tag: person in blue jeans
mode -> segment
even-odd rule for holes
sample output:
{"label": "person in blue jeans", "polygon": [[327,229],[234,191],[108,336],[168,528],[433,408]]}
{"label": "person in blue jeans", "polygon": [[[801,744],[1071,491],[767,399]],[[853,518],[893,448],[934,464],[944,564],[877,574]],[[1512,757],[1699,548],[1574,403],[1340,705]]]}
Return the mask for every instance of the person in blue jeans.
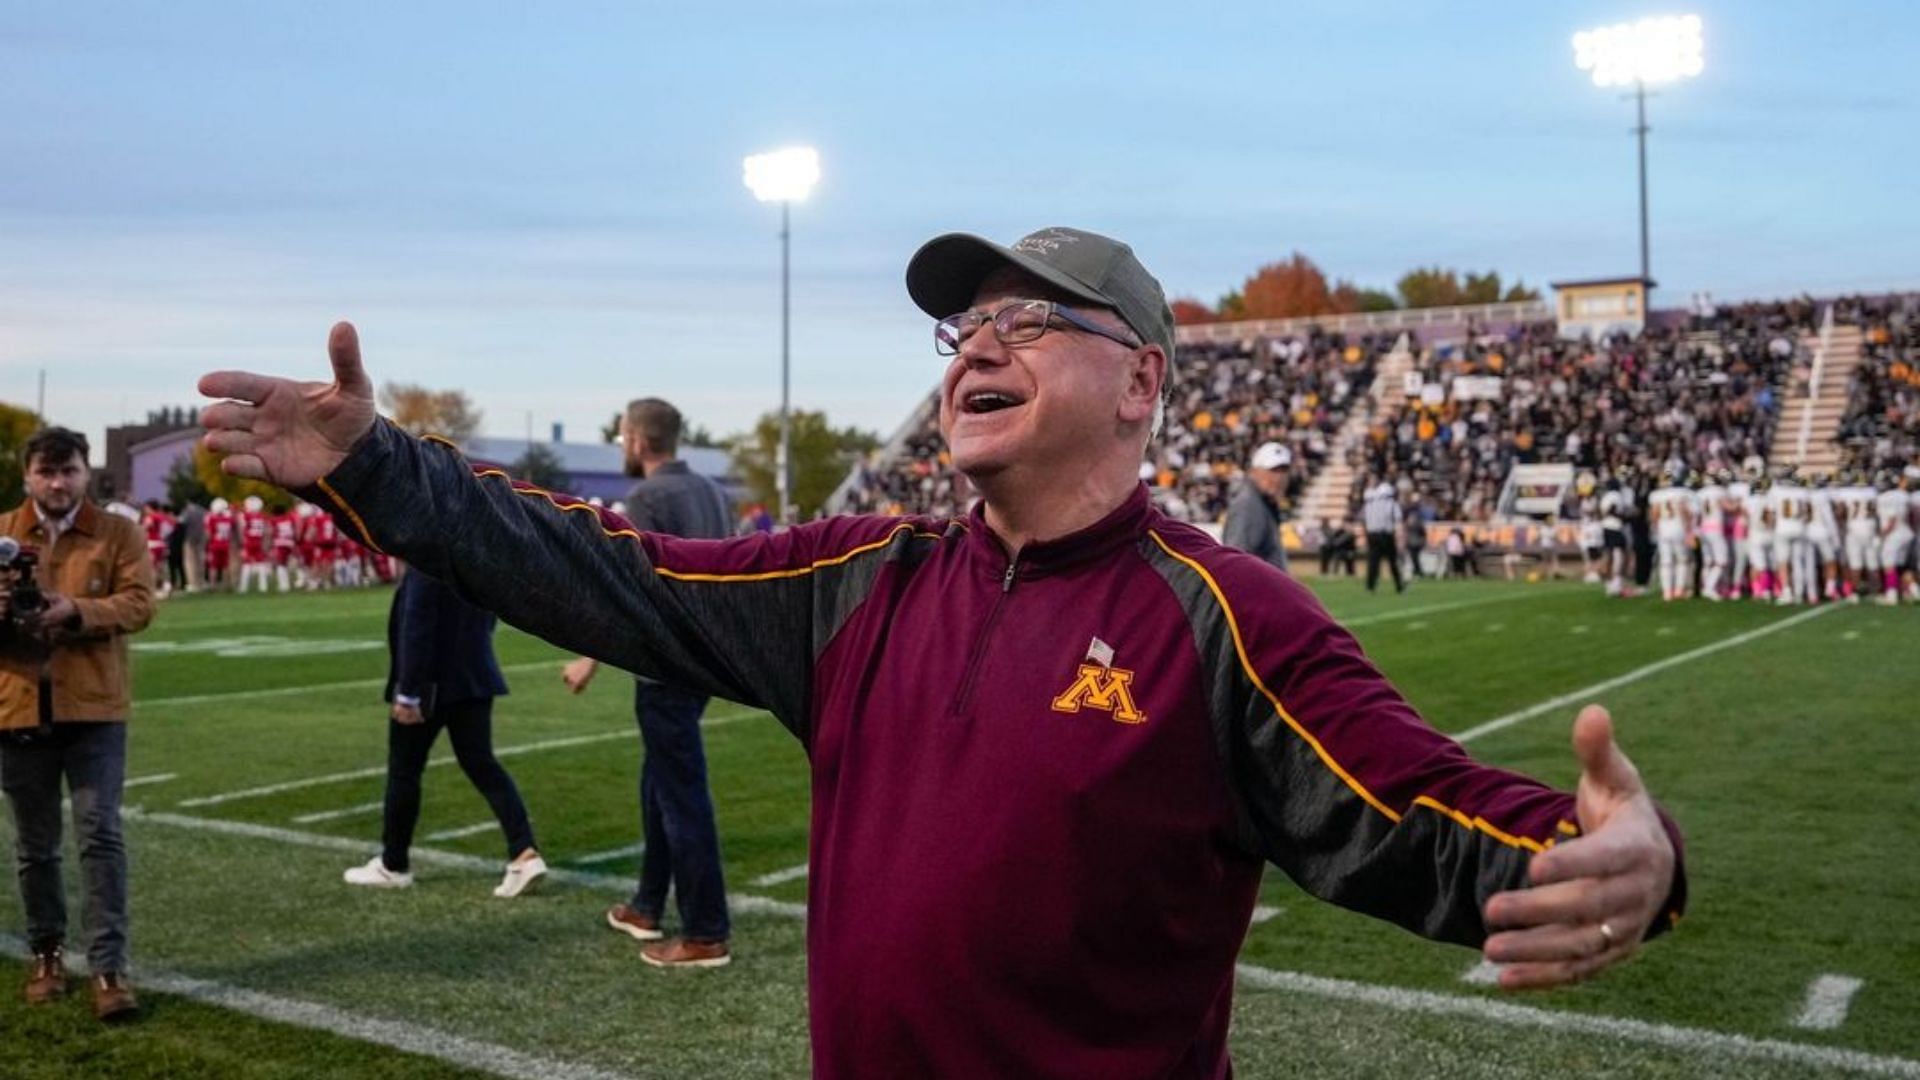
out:
{"label": "person in blue jeans", "polygon": [[509,692],[491,646],[495,617],[467,603],[450,586],[409,569],[395,592],[389,619],[390,673],[384,696],[389,703],[388,772],[384,804],[382,852],[363,865],[350,868],[342,875],[348,884],[378,888],[403,888],[412,885],[410,850],[421,807],[421,781],[433,743],[444,729],[463,772],[490,806],[506,837],[508,861],[503,879],[492,895],[507,900],[521,895],[545,877],[548,868],[537,849],[529,816],[516,785],[492,751],[492,713],[494,698]]}
{"label": "person in blue jeans", "polygon": [[[639,783],[644,846],[638,887],[629,902],[611,907],[605,919],[612,928],[643,942],[641,958],[655,967],[714,968],[730,962],[730,929],[719,841],[699,724],[710,697],[687,689],[642,679],[635,686],[635,710],[645,753]],[[676,456],[683,418],[665,401],[649,398],[630,402],[621,424],[627,472],[642,477],[626,499],[629,519],[642,530],[692,538],[720,539],[731,536],[733,517],[725,495],[714,482],[694,472]],[[597,670],[597,661],[584,657],[568,663],[562,676],[573,693],[582,692]],[[681,922],[679,938],[666,938],[660,923],[670,885],[675,893]]]}

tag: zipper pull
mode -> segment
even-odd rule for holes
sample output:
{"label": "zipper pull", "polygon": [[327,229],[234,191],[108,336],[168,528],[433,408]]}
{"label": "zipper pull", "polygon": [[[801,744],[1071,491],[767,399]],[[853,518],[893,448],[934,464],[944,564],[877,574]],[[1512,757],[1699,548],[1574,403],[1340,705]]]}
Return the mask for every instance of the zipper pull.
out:
{"label": "zipper pull", "polygon": [[1003,595],[1009,592],[1013,586],[1015,579],[1017,558],[1010,560],[1003,577]]}

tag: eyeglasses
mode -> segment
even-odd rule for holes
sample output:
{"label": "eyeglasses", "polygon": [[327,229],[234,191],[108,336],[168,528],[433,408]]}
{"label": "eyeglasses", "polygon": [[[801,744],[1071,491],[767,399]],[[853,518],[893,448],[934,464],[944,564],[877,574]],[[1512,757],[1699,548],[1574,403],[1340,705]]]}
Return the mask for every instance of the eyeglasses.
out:
{"label": "eyeglasses", "polygon": [[1051,301],[1039,300],[1015,300],[989,313],[968,310],[946,317],[937,323],[934,331],[936,354],[943,356],[956,355],[965,341],[984,325],[991,324],[996,338],[1003,345],[1025,344],[1039,339],[1057,320],[1068,327],[1109,339],[1130,348],[1141,348],[1141,342],[1099,325],[1073,309]]}

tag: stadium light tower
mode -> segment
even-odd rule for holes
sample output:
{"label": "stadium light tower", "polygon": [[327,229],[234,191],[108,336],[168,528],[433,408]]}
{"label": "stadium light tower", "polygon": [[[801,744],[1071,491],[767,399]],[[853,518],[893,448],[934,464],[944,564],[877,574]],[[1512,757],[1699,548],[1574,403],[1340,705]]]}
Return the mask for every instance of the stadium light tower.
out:
{"label": "stadium light tower", "polygon": [[1646,150],[1647,121],[1645,103],[1648,86],[1664,84],[1699,75],[1703,69],[1702,19],[1695,15],[1650,18],[1583,31],[1572,37],[1578,68],[1590,71],[1596,87],[1632,86],[1637,106],[1637,125],[1634,130],[1638,141],[1640,227],[1640,273],[1643,280],[1650,280]]}
{"label": "stadium light tower", "polygon": [[780,439],[776,469],[776,481],[781,523],[790,521],[792,476],[790,438],[790,206],[806,198],[820,178],[819,156],[813,148],[795,147],[745,157],[743,164],[743,180],[760,202],[778,202],[781,207],[781,380]]}

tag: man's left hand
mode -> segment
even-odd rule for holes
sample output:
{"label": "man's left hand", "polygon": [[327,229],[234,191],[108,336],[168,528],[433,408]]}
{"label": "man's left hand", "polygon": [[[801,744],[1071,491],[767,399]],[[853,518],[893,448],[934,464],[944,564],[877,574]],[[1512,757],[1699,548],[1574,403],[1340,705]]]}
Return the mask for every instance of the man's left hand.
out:
{"label": "man's left hand", "polygon": [[65,627],[67,622],[78,615],[78,610],[73,600],[64,594],[49,592],[44,594],[47,605],[36,617],[36,627],[39,632],[46,634]]}
{"label": "man's left hand", "polygon": [[1485,959],[1504,966],[1499,983],[1505,989],[1544,988],[1577,982],[1635,953],[1672,889],[1675,859],[1673,846],[1635,768],[1614,743],[1610,718],[1604,707],[1586,707],[1574,722],[1573,744],[1583,768],[1577,791],[1577,812],[1582,835],[1534,856],[1528,872],[1532,887],[1491,896],[1483,912],[1488,928],[1501,930],[1485,941]]}

